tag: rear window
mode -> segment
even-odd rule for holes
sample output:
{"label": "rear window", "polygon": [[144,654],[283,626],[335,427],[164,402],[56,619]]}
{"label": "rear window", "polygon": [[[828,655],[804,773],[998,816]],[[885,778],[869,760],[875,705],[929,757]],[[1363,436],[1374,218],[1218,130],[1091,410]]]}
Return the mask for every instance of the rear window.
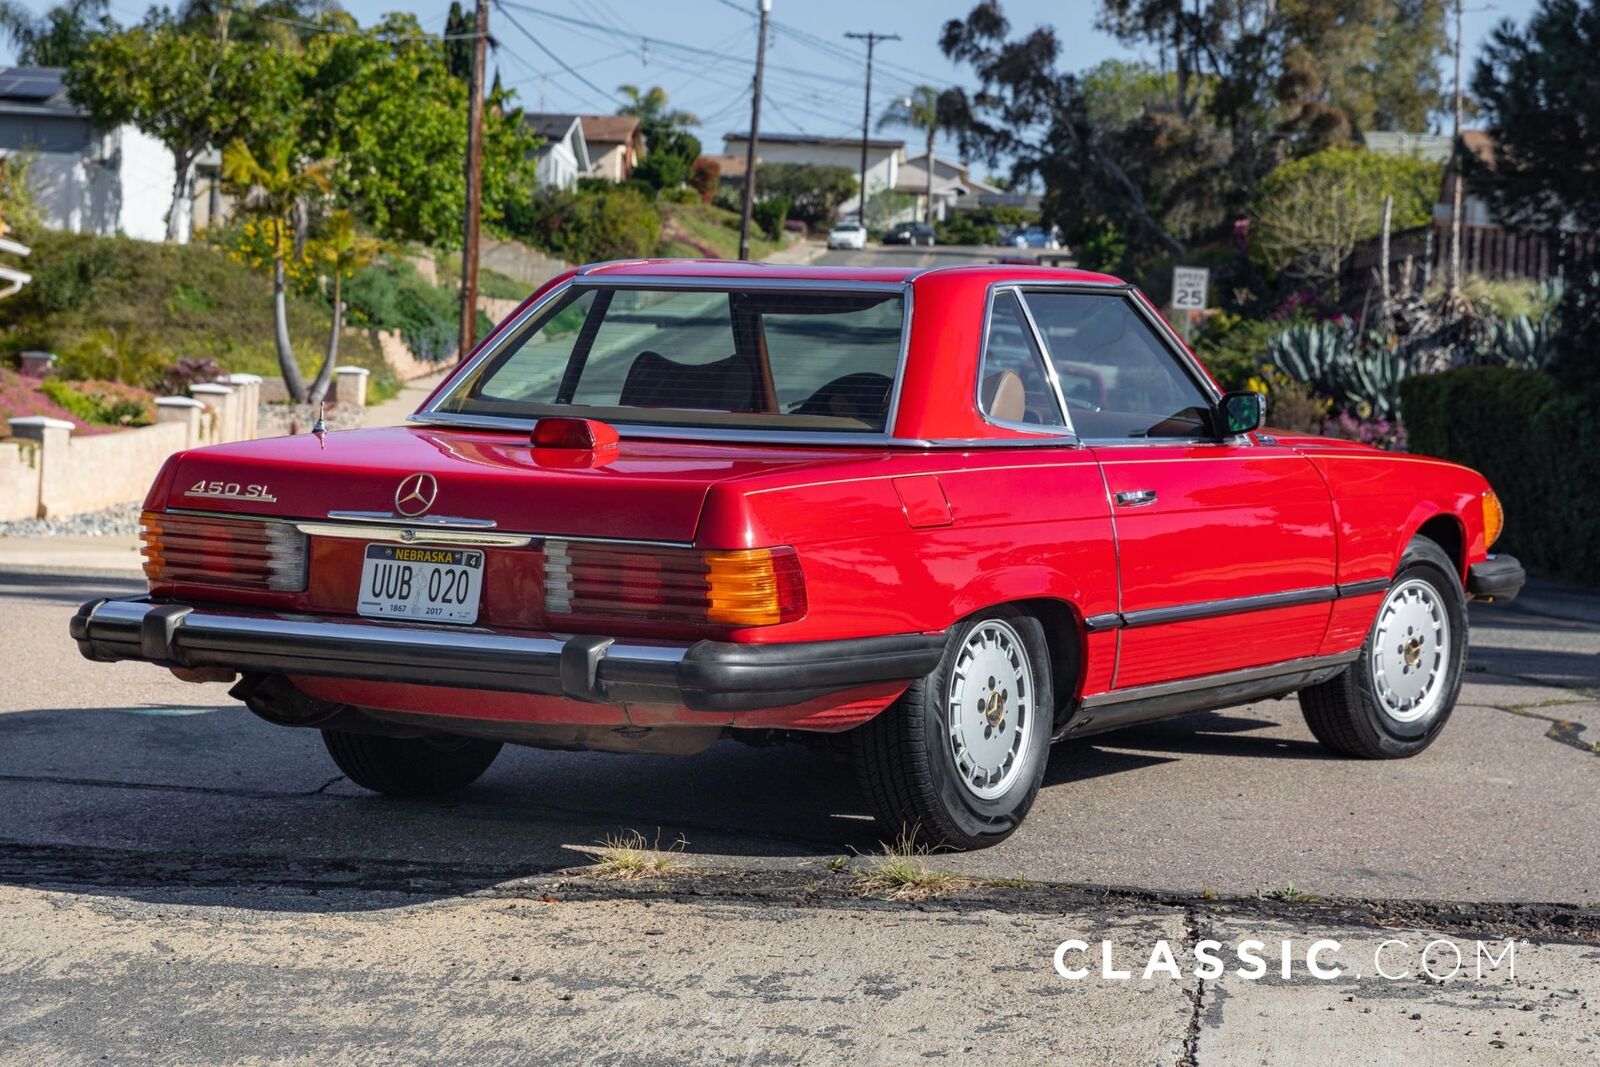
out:
{"label": "rear window", "polygon": [[440,412],[532,419],[547,415],[572,415],[632,424],[723,428],[883,432],[901,349],[904,303],[899,291],[832,292],[726,288],[708,289],[601,288],[575,286],[472,372],[435,407]]}

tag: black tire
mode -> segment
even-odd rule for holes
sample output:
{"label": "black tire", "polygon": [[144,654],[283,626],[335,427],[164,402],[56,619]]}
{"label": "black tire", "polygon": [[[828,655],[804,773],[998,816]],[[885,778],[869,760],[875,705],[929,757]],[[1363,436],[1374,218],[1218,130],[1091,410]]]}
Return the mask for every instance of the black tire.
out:
{"label": "black tire", "polygon": [[[1054,714],[1050,656],[1043,627],[1036,618],[1017,609],[1002,606],[979,613],[953,627],[940,665],[926,677],[916,680],[889,709],[852,733],[852,756],[860,786],[887,833],[928,848],[973,849],[999,844],[1018,828],[1037,797],[1047,761]],[[1015,769],[1000,777],[1005,791],[989,800],[974,794],[959,769],[952,742],[947,703],[953,669],[973,633],[990,622],[1000,622],[1020,639],[1029,678],[1018,694],[1032,690],[1032,728],[1016,742]]]}
{"label": "black tire", "polygon": [[431,796],[452,792],[471,784],[487,770],[502,747],[500,742],[446,735],[417,738],[402,738],[327,729],[321,731],[328,752],[343,773],[361,787],[389,795],[411,797]]}
{"label": "black tire", "polygon": [[1374,674],[1375,643],[1384,620],[1385,607],[1381,607],[1357,659],[1333,679],[1299,691],[1302,713],[1313,735],[1327,749],[1346,756],[1370,759],[1408,758],[1421,752],[1433,742],[1448,720],[1460,692],[1468,641],[1466,600],[1455,565],[1438,543],[1420,536],[1409,544],[1383,602],[1385,606],[1398,588],[1413,582],[1424,582],[1435,591],[1448,627],[1449,643],[1442,657],[1443,685],[1431,710],[1418,719],[1405,722],[1388,709],[1380,696]]}

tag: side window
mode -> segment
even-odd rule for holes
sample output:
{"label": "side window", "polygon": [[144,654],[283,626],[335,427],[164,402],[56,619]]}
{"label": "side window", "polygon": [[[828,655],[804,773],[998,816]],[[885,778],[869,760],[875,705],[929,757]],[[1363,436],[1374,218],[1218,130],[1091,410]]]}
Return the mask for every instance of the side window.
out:
{"label": "side window", "polygon": [[1014,291],[1005,290],[995,295],[987,331],[980,377],[979,399],[982,412],[995,421],[1053,427],[1063,426],[1056,400],[1022,308]]}
{"label": "side window", "polygon": [[1209,436],[1209,402],[1203,391],[1124,297],[1085,293],[1033,291],[1025,298],[1042,335],[1075,428],[1080,437],[1105,439]]}

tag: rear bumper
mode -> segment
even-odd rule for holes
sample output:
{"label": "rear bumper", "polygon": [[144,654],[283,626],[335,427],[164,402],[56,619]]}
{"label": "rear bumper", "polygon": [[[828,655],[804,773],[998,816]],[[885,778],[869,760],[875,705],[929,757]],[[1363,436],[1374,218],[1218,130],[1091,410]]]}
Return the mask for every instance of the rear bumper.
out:
{"label": "rear bumper", "polygon": [[427,627],[208,607],[140,597],[86,602],[71,620],[70,631],[84,656],[95,661],[140,660],[169,666],[225,668],[244,673],[308,675],[558,696],[594,704],[667,703],[707,712],[747,711],[788,706],[833,693],[880,683],[909,681],[932,671],[943,654],[945,635],[914,634],[832,641],[759,645],[701,641],[690,644],[619,640],[607,637],[514,635],[477,628]]}
{"label": "rear bumper", "polygon": [[1516,558],[1505,554],[1491,556],[1482,562],[1468,566],[1467,590],[1474,599],[1501,601],[1513,600],[1526,581],[1525,570]]}

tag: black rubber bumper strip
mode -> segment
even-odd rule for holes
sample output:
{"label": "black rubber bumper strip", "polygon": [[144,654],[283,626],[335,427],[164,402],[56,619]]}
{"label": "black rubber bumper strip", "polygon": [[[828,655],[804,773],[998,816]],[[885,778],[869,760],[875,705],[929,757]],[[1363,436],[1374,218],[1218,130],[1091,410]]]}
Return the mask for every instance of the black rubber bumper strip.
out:
{"label": "black rubber bumper strip", "polygon": [[297,674],[560,696],[596,703],[679,703],[693,710],[724,712],[778,707],[876,683],[910,681],[933,670],[943,653],[946,635],[896,635],[849,640],[759,645],[704,641],[689,645],[591,636],[563,637],[498,632],[476,627],[429,627],[351,619],[214,608],[140,597],[86,602],[69,623],[83,656],[96,661],[139,660],[171,666],[215,667],[248,673]]}
{"label": "black rubber bumper strip", "polygon": [[1510,601],[1514,598],[1526,582],[1526,571],[1515,557],[1506,554],[1492,555],[1482,562],[1468,566],[1467,590],[1474,598],[1498,601]]}

